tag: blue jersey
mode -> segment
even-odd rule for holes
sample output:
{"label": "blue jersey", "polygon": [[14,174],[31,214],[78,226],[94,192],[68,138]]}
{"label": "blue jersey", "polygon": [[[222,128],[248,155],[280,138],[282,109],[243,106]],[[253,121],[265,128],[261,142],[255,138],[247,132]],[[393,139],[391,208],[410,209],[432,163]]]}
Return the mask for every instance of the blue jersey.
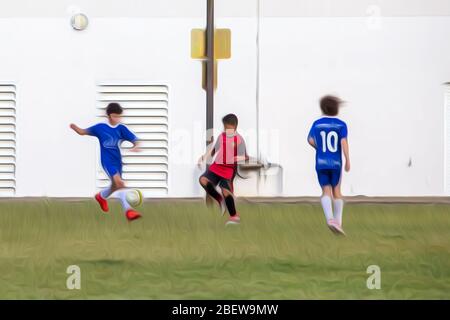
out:
{"label": "blue jersey", "polygon": [[314,122],[309,133],[308,138],[312,138],[314,140],[316,148],[316,170],[331,169],[341,169],[342,165],[342,155],[341,140],[347,137],[347,128],[346,123],[337,118],[331,117],[322,117]]}
{"label": "blue jersey", "polygon": [[120,143],[123,141],[128,141],[133,143],[137,141],[137,137],[124,125],[120,124],[114,127],[113,127],[106,123],[100,123],[95,125],[88,128],[87,131],[89,135],[94,136],[98,138],[100,144],[101,156],[101,160],[103,167],[115,166],[121,169],[122,163],[122,159],[120,149]]}

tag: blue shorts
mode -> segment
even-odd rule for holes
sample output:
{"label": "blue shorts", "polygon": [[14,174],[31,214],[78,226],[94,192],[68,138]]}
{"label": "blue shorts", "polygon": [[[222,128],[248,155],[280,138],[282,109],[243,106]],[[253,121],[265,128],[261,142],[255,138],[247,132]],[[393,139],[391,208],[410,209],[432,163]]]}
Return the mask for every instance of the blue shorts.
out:
{"label": "blue shorts", "polygon": [[322,187],[331,185],[333,187],[337,186],[339,184],[341,175],[341,169],[318,169],[320,170],[316,170],[319,182],[319,183]]}
{"label": "blue shorts", "polygon": [[102,163],[102,166],[105,172],[109,177],[111,179],[117,174],[119,174],[121,177],[122,175],[122,165],[114,164],[108,164]]}

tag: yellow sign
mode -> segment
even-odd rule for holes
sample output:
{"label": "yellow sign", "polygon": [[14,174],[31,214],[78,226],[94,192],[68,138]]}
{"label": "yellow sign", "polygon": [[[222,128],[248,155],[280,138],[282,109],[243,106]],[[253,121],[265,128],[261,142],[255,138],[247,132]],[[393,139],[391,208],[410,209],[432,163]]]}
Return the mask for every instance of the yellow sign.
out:
{"label": "yellow sign", "polygon": [[[231,29],[215,29],[214,40],[214,59],[227,59],[231,58]],[[206,59],[206,37],[205,30],[201,29],[191,29],[191,57],[194,59]]]}
{"label": "yellow sign", "polygon": [[215,32],[215,47],[214,49],[215,59],[230,59],[231,57],[231,30],[229,29],[216,29]]}
{"label": "yellow sign", "polygon": [[191,32],[191,58],[196,59],[204,59],[206,55],[206,47],[205,42],[206,44],[205,31],[202,29],[192,29]]}

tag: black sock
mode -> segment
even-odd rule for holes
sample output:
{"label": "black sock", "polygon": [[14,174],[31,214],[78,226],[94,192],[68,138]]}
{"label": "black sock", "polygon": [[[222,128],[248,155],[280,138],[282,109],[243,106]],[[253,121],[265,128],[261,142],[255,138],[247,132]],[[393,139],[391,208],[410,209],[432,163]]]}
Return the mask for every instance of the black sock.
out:
{"label": "black sock", "polygon": [[202,184],[202,186],[208,194],[212,197],[217,201],[221,201],[222,199],[221,195],[219,194],[211,182],[208,182],[205,187]]}
{"label": "black sock", "polygon": [[225,201],[228,211],[231,217],[236,215],[235,202],[233,196],[230,195],[225,197]]}

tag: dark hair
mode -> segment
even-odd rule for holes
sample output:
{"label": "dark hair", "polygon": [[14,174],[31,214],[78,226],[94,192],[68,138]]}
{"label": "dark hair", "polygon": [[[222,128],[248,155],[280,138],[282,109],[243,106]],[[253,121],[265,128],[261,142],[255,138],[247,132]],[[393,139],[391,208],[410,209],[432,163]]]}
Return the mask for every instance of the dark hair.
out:
{"label": "dark hair", "polygon": [[226,124],[234,126],[236,129],[238,125],[238,119],[236,115],[234,114],[228,114],[222,118],[222,121],[225,126]]}
{"label": "dark hair", "polygon": [[112,114],[122,114],[123,112],[123,110],[119,103],[109,103],[106,109],[106,113],[109,117]]}
{"label": "dark hair", "polygon": [[338,114],[340,105],[342,102],[338,97],[330,95],[329,95],[322,97],[320,101],[320,107],[324,115],[335,116]]}

